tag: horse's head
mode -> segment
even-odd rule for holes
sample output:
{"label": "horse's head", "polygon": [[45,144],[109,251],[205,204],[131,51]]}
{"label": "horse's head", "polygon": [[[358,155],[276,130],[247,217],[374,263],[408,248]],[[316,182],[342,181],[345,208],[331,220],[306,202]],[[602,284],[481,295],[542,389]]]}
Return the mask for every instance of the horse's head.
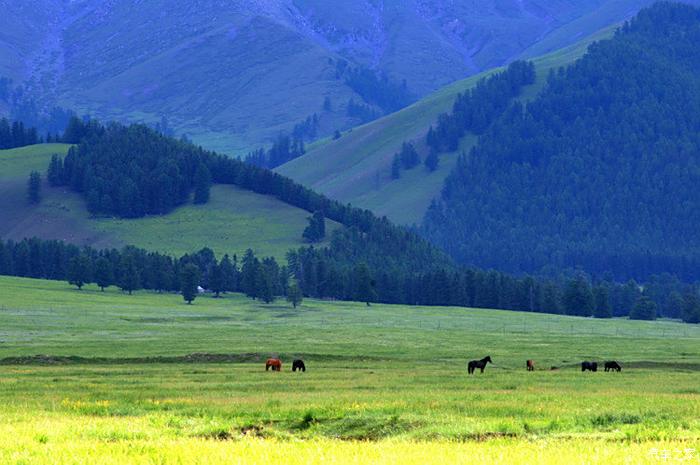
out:
{"label": "horse's head", "polygon": [[484,358],[483,361],[487,363],[492,363],[493,365],[493,362],[490,356],[488,356]]}

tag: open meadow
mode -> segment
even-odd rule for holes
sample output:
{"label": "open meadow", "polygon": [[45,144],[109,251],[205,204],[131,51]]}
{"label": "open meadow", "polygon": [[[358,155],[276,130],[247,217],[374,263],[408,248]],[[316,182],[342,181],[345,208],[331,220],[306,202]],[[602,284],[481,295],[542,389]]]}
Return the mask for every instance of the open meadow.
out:
{"label": "open meadow", "polygon": [[[296,311],[283,302],[266,305],[233,294],[220,299],[200,295],[190,307],[178,295],[141,292],[129,296],[110,288],[104,294],[91,286],[80,292],[61,282],[0,277],[0,464],[59,463],[385,463],[663,463],[663,458],[697,464],[700,447],[700,327],[671,322],[602,321],[561,316],[463,308],[427,308],[307,300]],[[580,373],[579,361],[617,359],[623,366],[622,373]],[[494,359],[483,374],[466,375],[466,361],[488,355]],[[264,371],[264,359],[279,355],[284,363],[281,373]],[[308,372],[291,373],[291,359],[304,358]],[[537,371],[525,371],[527,358],[535,360]]]}

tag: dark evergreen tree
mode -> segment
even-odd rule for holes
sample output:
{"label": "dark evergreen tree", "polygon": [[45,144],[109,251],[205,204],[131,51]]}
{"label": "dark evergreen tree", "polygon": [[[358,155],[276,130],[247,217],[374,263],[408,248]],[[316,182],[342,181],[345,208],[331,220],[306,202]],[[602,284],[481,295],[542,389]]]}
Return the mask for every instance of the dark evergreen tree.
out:
{"label": "dark evergreen tree", "polygon": [[192,304],[196,297],[198,292],[198,288],[200,277],[200,270],[194,263],[188,263],[183,268],[181,272],[181,280],[180,278],[181,292],[183,298],[188,304]]}
{"label": "dark evergreen tree", "polygon": [[119,280],[118,285],[122,291],[126,291],[130,296],[135,291],[141,288],[141,275],[135,259],[132,253],[124,253],[119,267]]}
{"label": "dark evergreen tree", "polygon": [[391,178],[395,180],[400,178],[401,174],[400,172],[401,170],[401,160],[399,154],[395,154],[393,158],[392,164],[391,167]]}
{"label": "dark evergreen tree", "polygon": [[63,165],[62,159],[56,154],[53,154],[48,169],[47,174],[47,178],[50,185],[54,187],[59,186],[64,184]]}
{"label": "dark evergreen tree", "polygon": [[687,323],[697,324],[700,323],[700,297],[696,291],[692,291],[685,294],[683,298],[683,305],[681,314],[682,316],[682,320]]}
{"label": "dark evergreen tree", "polygon": [[593,294],[589,284],[585,277],[579,275],[567,284],[563,299],[566,312],[568,315],[581,316],[587,317],[592,315],[595,306]]}
{"label": "dark evergreen tree", "polygon": [[111,262],[107,258],[103,257],[99,257],[95,262],[94,269],[94,278],[95,282],[100,288],[104,292],[105,288],[110,286],[110,285],[114,284],[114,275]]}
{"label": "dark evergreen tree", "polygon": [[629,315],[629,319],[640,320],[656,320],[657,307],[655,303],[646,295],[641,295],[638,299]]}
{"label": "dark evergreen tree", "polygon": [[607,286],[603,285],[595,288],[593,292],[594,296],[595,306],[593,313],[593,316],[597,318],[612,318],[612,308],[610,302],[609,290],[608,290]]}
{"label": "dark evergreen tree", "polygon": [[305,240],[309,242],[317,242],[322,241],[325,237],[326,232],[325,229],[325,218],[323,212],[319,211],[315,211],[313,216],[308,218],[309,225],[305,229],[302,235]]}
{"label": "dark evergreen tree", "polygon": [[424,163],[426,167],[430,172],[434,172],[437,168],[439,164],[439,159],[438,155],[436,151],[431,149],[428,155],[425,159]]}
{"label": "dark evergreen tree", "polygon": [[40,203],[41,199],[41,177],[38,171],[32,171],[29,176],[27,196],[30,203],[32,204],[36,204]]}
{"label": "dark evergreen tree", "polygon": [[70,259],[68,263],[67,275],[69,284],[75,285],[80,291],[84,285],[90,282],[91,278],[90,261],[88,256],[83,253]]}
{"label": "dark evergreen tree", "polygon": [[297,308],[301,304],[303,300],[303,294],[297,283],[294,283],[289,286],[286,297],[287,301],[292,304],[293,308]]}
{"label": "dark evergreen tree", "polygon": [[209,201],[211,184],[212,184],[211,174],[205,163],[200,163],[195,171],[194,182],[194,204],[204,204]]}
{"label": "dark evergreen tree", "polygon": [[368,307],[369,305],[377,299],[377,294],[375,288],[375,281],[373,280],[368,267],[365,263],[359,263],[354,269],[353,273],[355,286],[354,299],[358,301],[365,302]]}
{"label": "dark evergreen tree", "polygon": [[224,277],[223,270],[221,265],[215,262],[211,267],[209,278],[208,287],[214,293],[214,297],[216,298],[220,297],[221,292],[225,292],[225,282]]}

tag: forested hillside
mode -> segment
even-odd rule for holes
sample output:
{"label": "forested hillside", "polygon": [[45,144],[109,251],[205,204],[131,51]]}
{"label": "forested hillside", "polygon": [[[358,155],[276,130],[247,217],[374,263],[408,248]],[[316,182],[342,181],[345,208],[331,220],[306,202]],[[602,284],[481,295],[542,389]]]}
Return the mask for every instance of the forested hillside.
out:
{"label": "forested hillside", "polygon": [[4,2],[0,26],[0,78],[13,79],[5,93],[0,83],[0,110],[31,125],[41,126],[29,118],[45,120],[48,128],[58,118],[66,123],[56,106],[108,120],[142,122],[187,135],[208,148],[244,156],[251,149],[270,145],[281,132],[291,134],[296,126],[315,114],[319,117],[318,136],[328,136],[395,109],[409,101],[405,96],[421,97],[453,81],[508,62],[527,49],[540,44],[545,53],[565,46],[626,18],[654,0],[604,0],[582,1],[500,0],[453,2],[438,0],[352,0],[189,1],[27,0],[19,2]]}
{"label": "forested hillside", "polygon": [[572,65],[551,74],[543,93],[525,106],[516,102],[481,138],[477,146],[461,158],[445,184],[440,199],[431,206],[422,226],[424,234],[463,263],[518,272],[548,271],[579,267],[599,276],[609,271],[616,279],[645,278],[656,272],[672,272],[686,280],[700,280],[700,190],[700,59],[700,10],[690,6],[662,3],[644,11],[618,31],[613,39],[593,44],[587,55]]}

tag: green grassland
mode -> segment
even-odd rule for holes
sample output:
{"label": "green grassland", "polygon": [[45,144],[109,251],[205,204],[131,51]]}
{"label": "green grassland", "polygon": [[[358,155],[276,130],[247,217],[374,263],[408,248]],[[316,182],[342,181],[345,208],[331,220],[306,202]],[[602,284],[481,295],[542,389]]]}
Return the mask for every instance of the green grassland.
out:
{"label": "green grassland", "polygon": [[[205,205],[185,205],[166,215],[127,220],[115,218],[94,218],[89,215],[80,196],[63,188],[51,188],[44,182],[44,198],[39,206],[31,206],[26,199],[26,184],[29,172],[34,169],[44,173],[52,153],[66,153],[68,146],[64,144],[44,144],[9,150],[0,151],[0,237],[18,239],[35,236],[47,239],[59,239],[74,243],[102,248],[129,245],[179,255],[209,247],[218,253],[241,254],[249,247],[260,255],[284,259],[287,250],[303,245],[302,233],[307,224],[308,212],[288,205],[271,197],[261,195],[232,186],[224,185],[213,185],[210,202]],[[329,221],[327,226],[330,232],[340,225]]]}
{"label": "green grassland", "polygon": [[[375,463],[391,463],[397,448],[406,449],[405,463],[433,463],[454,447],[460,451],[460,463],[643,463],[650,448],[700,446],[700,327],[673,322],[602,321],[561,316],[477,309],[372,305],[348,302],[306,301],[296,310],[281,302],[266,305],[235,294],[219,299],[201,295],[190,307],[177,295],[140,292],[130,296],[109,288],[104,294],[91,286],[80,292],[63,283],[0,276],[0,415],[4,420],[0,430],[13,441],[0,440],[0,458],[5,463],[80,463],[80,459],[108,455],[135,463],[220,463],[222,455],[248,464],[275,461],[312,463],[339,448],[350,456],[380,454]],[[615,358],[624,365],[621,373],[581,373],[577,364],[586,358],[599,361]],[[466,375],[465,361],[490,354],[495,362],[484,374]],[[264,358],[280,355],[284,363],[282,373],[264,372]],[[302,356],[309,370],[302,374],[290,372],[290,360]],[[293,455],[287,459],[258,451],[274,444]],[[524,370],[527,357],[535,360],[538,369],[530,374]],[[186,449],[200,452],[188,461]]]}
{"label": "green grassland", "polygon": [[[493,69],[454,83],[445,87],[402,110],[347,132],[338,140],[327,139],[312,146],[305,155],[280,166],[276,171],[331,197],[363,208],[367,208],[400,224],[411,224],[420,222],[432,199],[436,197],[461,152],[469,150],[476,142],[477,138],[472,133],[465,136],[459,149],[453,153],[440,154],[440,168],[431,174],[422,165],[410,171],[403,171],[400,180],[392,180],[390,175],[392,158],[404,141],[413,141],[423,157],[428,153],[424,140],[429,126],[435,122],[439,114],[450,111],[457,95],[475,86],[479,80],[499,70]],[[533,98],[545,83],[549,70],[571,63],[583,55],[592,42],[609,37],[614,32],[614,27],[609,27],[566,48],[533,59],[537,72],[537,82],[525,89],[522,99]]]}

